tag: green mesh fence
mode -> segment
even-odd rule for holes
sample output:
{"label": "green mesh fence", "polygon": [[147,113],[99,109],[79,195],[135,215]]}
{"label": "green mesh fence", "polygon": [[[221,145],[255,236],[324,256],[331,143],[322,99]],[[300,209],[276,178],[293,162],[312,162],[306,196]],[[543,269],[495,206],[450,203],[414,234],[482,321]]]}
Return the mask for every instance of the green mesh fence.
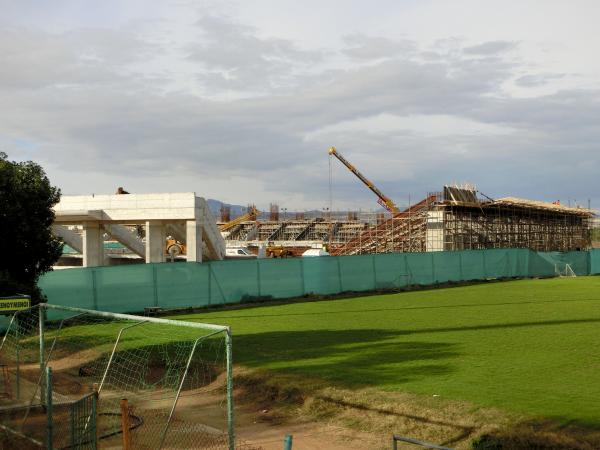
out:
{"label": "green mesh fence", "polygon": [[156,306],[166,309],[228,304],[265,298],[292,298],[310,294],[325,295],[351,291],[360,292],[385,289],[397,289],[412,285],[430,285],[439,283],[519,277],[542,277],[555,276],[557,268],[562,270],[567,263],[577,275],[600,274],[600,250],[585,252],[535,252],[525,249],[493,249],[449,252],[375,254],[337,257],[242,260],[231,260],[200,263],[171,263],[71,269],[47,273],[40,281],[40,286],[49,298],[49,303],[115,312],[142,312],[144,308]]}

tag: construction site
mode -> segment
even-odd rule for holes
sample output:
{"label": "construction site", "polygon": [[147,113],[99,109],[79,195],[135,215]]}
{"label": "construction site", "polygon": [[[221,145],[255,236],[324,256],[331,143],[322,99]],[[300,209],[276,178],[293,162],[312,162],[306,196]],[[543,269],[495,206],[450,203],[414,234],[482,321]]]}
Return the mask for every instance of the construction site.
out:
{"label": "construction site", "polygon": [[592,247],[592,229],[596,220],[594,211],[589,208],[575,207],[514,197],[490,198],[471,185],[445,185],[423,196],[421,200],[401,209],[333,147],[329,151],[330,160],[335,157],[374,194],[381,209],[374,212],[324,210],[307,212],[290,212],[272,203],[268,211],[260,211],[250,204],[244,213],[232,218],[230,206],[221,204],[219,211],[211,211],[204,199],[193,194],[130,194],[119,187],[115,195],[64,197],[56,209],[55,233],[69,245],[59,265],[72,266],[93,266],[110,264],[185,260],[193,261],[265,257],[336,256],[376,253],[449,251],[512,248],[524,248],[536,251],[561,251],[586,250]]}

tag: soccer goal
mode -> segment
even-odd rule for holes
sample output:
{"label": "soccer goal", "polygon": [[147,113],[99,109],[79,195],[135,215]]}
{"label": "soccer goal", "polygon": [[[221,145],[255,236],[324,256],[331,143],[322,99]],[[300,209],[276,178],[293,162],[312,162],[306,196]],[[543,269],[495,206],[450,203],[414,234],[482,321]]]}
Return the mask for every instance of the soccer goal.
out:
{"label": "soccer goal", "polygon": [[14,314],[0,344],[0,448],[21,448],[74,449],[119,448],[144,449],[187,448],[234,449],[232,361],[232,342],[229,328],[216,325],[96,311],[43,304]]}
{"label": "soccer goal", "polygon": [[576,277],[576,275],[569,263],[556,263],[555,266],[555,275],[559,277]]}

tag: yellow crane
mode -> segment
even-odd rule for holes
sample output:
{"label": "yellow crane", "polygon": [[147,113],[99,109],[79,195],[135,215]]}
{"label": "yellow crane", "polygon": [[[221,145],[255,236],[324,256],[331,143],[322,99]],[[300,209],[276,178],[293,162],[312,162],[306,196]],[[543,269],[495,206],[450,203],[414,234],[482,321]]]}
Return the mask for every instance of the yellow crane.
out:
{"label": "yellow crane", "polygon": [[242,222],[256,220],[258,212],[257,208],[253,205],[248,207],[248,211],[247,213],[219,226],[220,231],[227,231],[231,229]]}
{"label": "yellow crane", "polygon": [[383,207],[394,214],[401,212],[394,202],[382,192],[370,181],[364,176],[348,161],[337,151],[335,147],[331,147],[329,150],[329,155],[334,156],[354,174],[358,178],[378,197],[378,203]]}

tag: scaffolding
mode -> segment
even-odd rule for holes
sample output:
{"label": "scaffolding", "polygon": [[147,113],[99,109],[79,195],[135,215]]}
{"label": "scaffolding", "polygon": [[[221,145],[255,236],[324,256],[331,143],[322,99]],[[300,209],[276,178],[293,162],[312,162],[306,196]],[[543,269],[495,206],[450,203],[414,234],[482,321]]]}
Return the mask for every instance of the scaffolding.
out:
{"label": "scaffolding", "polygon": [[589,210],[569,208],[551,208],[501,199],[482,203],[479,207],[465,206],[457,204],[443,205],[444,222],[444,250],[486,249],[495,248],[528,248],[535,251],[561,251],[584,250],[590,248],[591,242],[590,230],[593,214]]}
{"label": "scaffolding", "polygon": [[475,190],[446,186],[443,192],[431,193],[422,201],[384,221],[379,220],[377,226],[369,226],[361,233],[349,240],[334,243],[330,248],[331,255],[347,255],[371,253],[470,250],[502,248],[526,248],[536,251],[562,251],[585,250],[591,247],[591,228],[594,221],[594,214],[590,209],[568,207],[557,204],[508,197],[496,200],[478,198]]}
{"label": "scaffolding", "polygon": [[494,200],[488,197],[480,198],[474,186],[462,186],[445,186],[443,192],[431,192],[421,201],[393,215],[386,212],[326,211],[308,211],[289,220],[273,220],[277,207],[273,204],[268,214],[259,215],[259,220],[243,222],[231,231],[225,239],[237,245],[259,246],[266,242],[286,246],[311,248],[317,245],[326,245],[333,256],[373,253],[446,251],[504,248],[528,248],[535,251],[561,251],[584,250],[590,248],[592,243],[591,229],[597,220],[590,209],[568,207],[563,205],[509,197]]}

